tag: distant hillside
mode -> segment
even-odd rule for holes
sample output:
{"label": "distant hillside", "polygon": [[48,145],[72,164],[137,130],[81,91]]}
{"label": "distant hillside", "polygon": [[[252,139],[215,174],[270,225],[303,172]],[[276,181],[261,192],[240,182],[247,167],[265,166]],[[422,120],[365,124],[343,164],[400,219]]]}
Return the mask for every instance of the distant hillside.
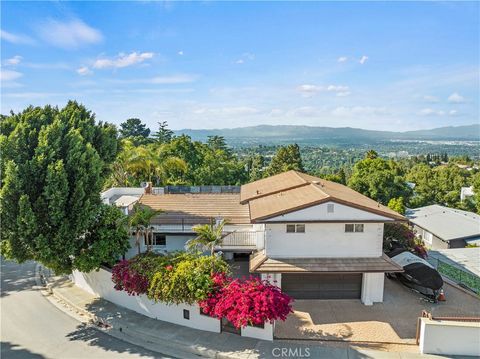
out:
{"label": "distant hillside", "polygon": [[296,142],[302,144],[331,144],[338,143],[340,144],[369,143],[398,140],[480,140],[480,125],[476,124],[465,126],[456,126],[442,127],[428,130],[424,130],[401,132],[379,131],[346,127],[340,128],[286,125],[264,125],[226,129],[186,129],[175,131],[177,135],[184,134],[191,136],[195,140],[205,141],[210,136],[218,135],[224,136],[229,143],[233,145],[266,143],[271,144],[291,142]]}

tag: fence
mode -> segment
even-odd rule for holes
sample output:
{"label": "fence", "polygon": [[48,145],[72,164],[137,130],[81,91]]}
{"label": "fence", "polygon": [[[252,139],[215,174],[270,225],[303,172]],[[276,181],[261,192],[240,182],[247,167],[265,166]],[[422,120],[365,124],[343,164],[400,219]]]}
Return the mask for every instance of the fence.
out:
{"label": "fence", "polygon": [[480,357],[480,317],[432,317],[431,313],[424,311],[418,319],[416,341],[420,348],[420,354],[463,355]]}
{"label": "fence", "polygon": [[472,273],[470,273],[454,265],[450,264],[435,257],[430,257],[427,261],[431,264],[436,268],[438,272],[452,280],[460,285],[465,288],[472,291],[477,294],[480,294],[480,277]]}

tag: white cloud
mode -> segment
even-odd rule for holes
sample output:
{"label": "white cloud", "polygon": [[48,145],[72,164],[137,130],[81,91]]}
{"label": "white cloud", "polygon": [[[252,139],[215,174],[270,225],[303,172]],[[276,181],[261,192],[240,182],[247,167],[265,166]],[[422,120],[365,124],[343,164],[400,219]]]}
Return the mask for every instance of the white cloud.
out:
{"label": "white cloud", "polygon": [[185,54],[184,53],[182,50],[180,52],[179,50],[177,54],[181,56]]}
{"label": "white cloud", "polygon": [[39,34],[44,41],[58,47],[68,49],[74,49],[79,48],[85,45],[100,43],[103,39],[102,33],[98,30],[86,24],[82,21],[78,19],[75,19],[70,21],[64,22],[54,20],[50,20],[44,23],[38,28]]}
{"label": "white cloud", "polygon": [[0,80],[3,81],[12,81],[17,79],[23,76],[23,74],[19,72],[11,70],[0,69]]}
{"label": "white cloud", "polygon": [[439,101],[439,99],[435,96],[430,95],[426,95],[422,97],[425,102],[432,103],[438,103]]}
{"label": "white cloud", "polygon": [[76,70],[76,71],[79,75],[84,76],[89,75],[93,73],[87,66],[81,66],[81,67]]}
{"label": "white cloud", "polygon": [[336,95],[341,97],[344,96],[348,96],[350,93],[348,86],[338,85],[319,86],[311,84],[304,84],[297,87],[297,90],[301,93],[303,97],[310,97],[319,92],[331,92],[336,93]]}
{"label": "white cloud", "polygon": [[251,53],[246,52],[241,55],[240,58],[235,61],[236,64],[243,64],[249,61],[253,61],[255,59],[255,55]]}
{"label": "white cloud", "polygon": [[342,63],[347,61],[347,57],[343,56],[342,56],[338,58],[337,61],[337,62]]}
{"label": "white cloud", "polygon": [[365,64],[368,59],[368,58],[369,57],[364,55],[360,58],[359,63],[363,65],[364,64]]}
{"label": "white cloud", "polygon": [[445,111],[441,110],[437,110],[430,108],[424,108],[418,112],[419,115],[426,116],[443,116],[445,115]]}
{"label": "white cloud", "polygon": [[346,107],[342,106],[334,109],[331,113],[332,115],[340,117],[357,116],[381,116],[389,114],[389,113],[385,107],[362,106],[358,106]]}
{"label": "white cloud", "polygon": [[454,93],[452,93],[448,98],[448,102],[452,103],[456,103],[458,104],[463,103],[465,102],[465,98],[456,92]]}
{"label": "white cloud", "polygon": [[140,63],[144,62],[145,60],[153,58],[154,54],[151,52],[145,52],[141,53],[133,52],[129,54],[121,53],[113,59],[107,58],[102,58],[98,59],[93,63],[93,67],[97,69],[114,68],[121,68],[126,67]]}
{"label": "white cloud", "polygon": [[450,110],[449,113],[450,116],[454,116],[458,115],[458,111],[456,110]]}
{"label": "white cloud", "polygon": [[25,35],[19,34],[15,34],[2,30],[0,30],[0,38],[5,41],[16,44],[34,44],[34,40],[31,38]]}
{"label": "white cloud", "polygon": [[6,60],[5,60],[4,64],[7,66],[15,66],[19,64],[22,61],[23,57],[19,55],[17,55],[13,57]]}

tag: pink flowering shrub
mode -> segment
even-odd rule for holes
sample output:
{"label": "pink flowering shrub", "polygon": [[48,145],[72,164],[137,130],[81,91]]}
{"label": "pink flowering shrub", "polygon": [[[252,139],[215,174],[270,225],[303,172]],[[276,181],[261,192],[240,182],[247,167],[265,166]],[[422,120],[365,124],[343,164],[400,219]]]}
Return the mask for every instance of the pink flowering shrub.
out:
{"label": "pink flowering shrub", "polygon": [[285,320],[289,313],[293,312],[291,305],[293,299],[281,292],[279,288],[271,284],[256,277],[251,277],[245,280],[233,279],[222,274],[214,274],[212,277],[214,284],[214,289],[207,299],[200,301],[199,304],[203,313],[220,319],[224,317],[228,319],[232,324],[238,328],[244,327],[248,325],[261,325],[266,322],[272,322],[275,320]]}
{"label": "pink flowering shrub", "polygon": [[122,260],[113,267],[112,272],[112,281],[115,283],[114,288],[117,290],[121,291],[121,290],[125,291],[130,295],[138,295],[146,293],[149,285],[148,277],[139,273],[135,270],[131,268],[131,262],[127,260]]}

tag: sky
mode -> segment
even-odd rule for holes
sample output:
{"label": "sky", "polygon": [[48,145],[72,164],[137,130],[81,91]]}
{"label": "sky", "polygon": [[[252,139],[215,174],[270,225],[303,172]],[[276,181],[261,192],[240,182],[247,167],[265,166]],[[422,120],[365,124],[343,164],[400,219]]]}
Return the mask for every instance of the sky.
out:
{"label": "sky", "polygon": [[18,2],[1,2],[1,113],[18,112],[30,105],[41,106],[48,104],[64,106],[69,99],[77,100],[95,113],[98,120],[119,124],[132,116],[139,118],[155,131],[158,121],[167,121],[171,129],[194,128],[230,128],[262,124],[349,127],[398,131],[473,124],[479,122],[479,86],[480,2],[250,2]]}

